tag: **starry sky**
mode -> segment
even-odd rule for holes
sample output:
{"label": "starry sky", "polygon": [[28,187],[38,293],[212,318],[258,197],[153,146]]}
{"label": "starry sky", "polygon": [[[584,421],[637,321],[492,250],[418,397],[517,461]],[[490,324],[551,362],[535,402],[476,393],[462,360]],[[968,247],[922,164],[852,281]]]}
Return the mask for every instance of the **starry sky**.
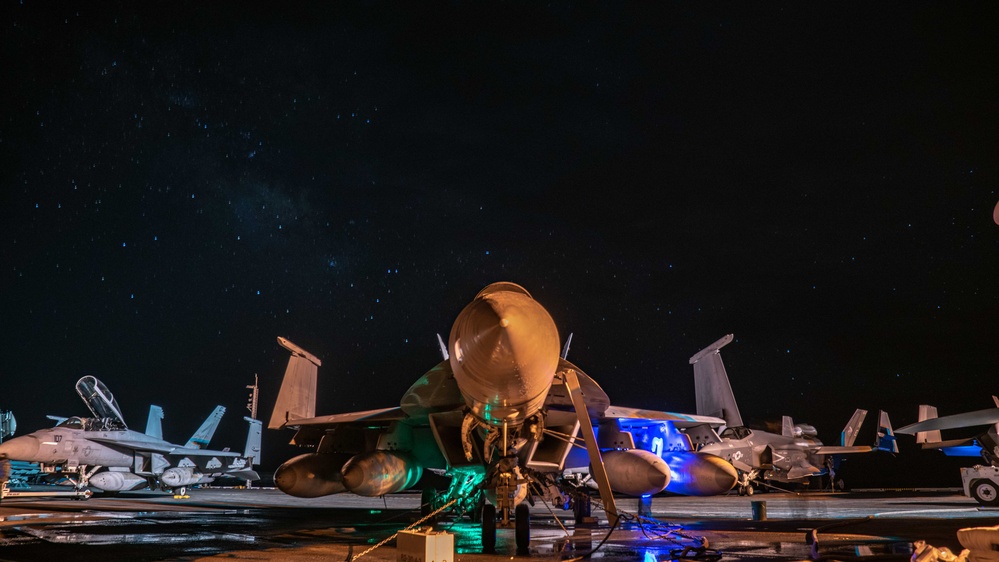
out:
{"label": "starry sky", "polygon": [[[318,414],[391,406],[414,380],[441,359],[436,339],[480,288],[499,279],[522,283],[551,313],[562,335],[575,334],[569,358],[601,384],[616,404],[683,412],[695,409],[690,356],[728,332],[737,337],[722,353],[746,422],[761,427],[785,414],[814,425],[832,443],[856,407],[872,411],[860,439],[871,441],[876,410],[889,410],[896,427],[914,422],[918,403],[936,404],[942,414],[986,408],[999,388],[999,230],[991,215],[999,196],[999,46],[996,11],[988,2],[863,4],[348,2],[255,6],[242,3],[47,3],[27,1],[0,4],[0,227],[2,342],[0,408],[13,409],[23,433],[49,425],[46,414],[85,414],[72,385],[93,373],[114,391],[131,427],[143,429],[149,403],[164,406],[166,438],[184,441],[217,403],[230,409],[213,445],[243,448],[246,385],[260,375],[262,419],[268,419],[288,354],[274,340],[283,335],[321,358]],[[956,486],[957,471],[929,453],[908,454],[932,470],[902,470],[910,461],[886,460],[877,471],[936,480]],[[265,431],[265,472],[297,452],[281,446],[291,435]]]}

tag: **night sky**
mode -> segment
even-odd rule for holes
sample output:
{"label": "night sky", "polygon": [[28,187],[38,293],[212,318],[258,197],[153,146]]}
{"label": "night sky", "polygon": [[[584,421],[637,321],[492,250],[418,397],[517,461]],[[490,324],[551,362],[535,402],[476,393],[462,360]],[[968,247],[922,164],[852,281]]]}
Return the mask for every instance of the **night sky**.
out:
{"label": "night sky", "polygon": [[[682,412],[695,410],[690,356],[728,332],[737,337],[722,353],[745,420],[759,427],[785,414],[816,426],[830,444],[857,406],[871,411],[858,444],[872,441],[877,410],[888,409],[896,428],[915,421],[917,404],[936,404],[942,414],[987,408],[999,387],[999,229],[991,216],[999,197],[999,12],[992,3],[698,3],[331,2],[247,8],[243,3],[4,3],[0,12],[0,306],[4,351],[0,369],[0,408],[14,410],[21,435],[51,424],[45,414],[87,414],[72,385],[93,373],[114,391],[131,427],[142,431],[150,402],[165,407],[165,437],[183,443],[217,403],[229,409],[213,445],[243,450],[246,385],[261,375],[261,418],[268,419],[288,355],[274,340],[283,335],[321,358],[318,414],[396,405],[404,389],[441,359],[434,333],[446,336],[457,313],[488,282],[519,282],[552,313],[562,337],[575,333],[569,358],[598,381],[616,404]],[[939,468],[937,455],[911,453],[871,466],[895,479],[912,478],[913,461]],[[291,433],[266,431],[263,470],[270,470],[297,451],[282,447]],[[967,460],[941,468],[936,480],[954,486]]]}

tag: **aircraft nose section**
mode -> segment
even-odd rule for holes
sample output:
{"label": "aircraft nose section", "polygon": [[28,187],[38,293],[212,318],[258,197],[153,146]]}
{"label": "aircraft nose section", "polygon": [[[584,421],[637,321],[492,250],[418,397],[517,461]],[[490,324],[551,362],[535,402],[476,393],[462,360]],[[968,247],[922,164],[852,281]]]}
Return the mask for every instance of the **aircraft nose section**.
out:
{"label": "aircraft nose section", "polygon": [[21,436],[4,442],[0,446],[0,459],[6,459],[24,461],[32,461],[37,454],[39,449],[39,442],[34,436]]}
{"label": "aircraft nose section", "polygon": [[522,288],[512,283],[497,283],[487,287],[461,312],[455,321],[449,338],[450,362],[459,389],[473,413],[480,419],[495,426],[507,421],[518,422],[539,410],[552,383],[559,359],[559,337],[554,322],[546,310]]}

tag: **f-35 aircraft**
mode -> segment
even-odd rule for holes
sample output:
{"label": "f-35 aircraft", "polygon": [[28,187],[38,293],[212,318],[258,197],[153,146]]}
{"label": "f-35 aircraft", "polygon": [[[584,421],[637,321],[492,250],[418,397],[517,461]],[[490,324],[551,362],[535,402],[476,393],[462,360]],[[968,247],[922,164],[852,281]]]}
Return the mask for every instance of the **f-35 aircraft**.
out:
{"label": "f-35 aircraft", "polygon": [[76,389],[95,417],[68,417],[55,426],[0,443],[0,458],[40,463],[43,472],[59,472],[71,479],[78,489],[90,485],[108,492],[132,490],[148,486],[174,490],[184,494],[187,486],[210,482],[216,477],[224,475],[249,480],[260,479],[251,466],[259,463],[261,431],[261,421],[245,418],[250,424],[244,455],[233,452],[204,449],[225,409],[218,407],[184,447],[163,440],[161,427],[162,411],[158,406],[151,407],[146,434],[127,429],[117,403],[108,388],[93,376],[85,376],[77,382]]}
{"label": "f-35 aircraft", "polygon": [[[367,411],[315,417],[315,384],[319,359],[282,337],[277,341],[292,353],[269,427],[296,429],[292,443],[316,450],[290,459],[275,471],[275,485],[286,493],[300,497],[315,497],[348,491],[359,495],[378,496],[414,487],[426,470],[448,475],[451,479],[448,491],[425,490],[424,505],[447,506],[481,519],[483,549],[490,552],[495,546],[496,526],[515,526],[518,551],[525,552],[529,538],[529,510],[525,500],[539,497],[557,506],[567,506],[567,492],[561,480],[564,469],[588,462],[610,520],[618,519],[611,490],[634,495],[655,494],[665,489],[673,473],[660,455],[638,448],[627,428],[636,421],[691,421],[690,416],[612,406],[606,394],[594,380],[559,354],[559,337],[550,314],[521,286],[503,281],[486,286],[457,316],[444,351],[446,359],[429,370],[404,393],[399,406]],[[570,450],[582,439],[586,445],[586,461],[568,461]],[[599,426],[599,443],[592,424]],[[702,423],[722,420],[704,417]],[[735,483],[729,475],[728,488]]]}
{"label": "f-35 aircraft", "polygon": [[702,426],[688,429],[687,433],[696,445],[698,452],[714,454],[730,462],[740,471],[739,495],[753,494],[753,481],[806,482],[812,477],[831,475],[834,470],[833,455],[867,452],[877,449],[898,453],[888,415],[881,411],[879,418],[878,438],[874,447],[853,445],[866,414],[866,410],[857,409],[844,429],[839,446],[828,446],[821,443],[813,426],[794,423],[791,417],[783,416],[781,434],[752,429],[744,426],[719,350],[732,341],[733,335],[729,334],[692,356],[689,361],[694,369],[697,411],[699,415],[719,416],[725,419],[727,427],[719,435],[712,427]]}

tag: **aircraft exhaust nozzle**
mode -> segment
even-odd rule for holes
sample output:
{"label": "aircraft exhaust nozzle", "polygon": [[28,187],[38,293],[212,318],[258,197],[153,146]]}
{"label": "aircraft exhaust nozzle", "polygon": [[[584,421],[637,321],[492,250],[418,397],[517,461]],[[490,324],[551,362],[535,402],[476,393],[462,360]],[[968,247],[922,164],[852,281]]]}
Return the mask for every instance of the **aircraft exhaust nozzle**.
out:
{"label": "aircraft exhaust nozzle", "polygon": [[37,461],[37,457],[40,446],[38,439],[30,435],[26,435],[11,439],[0,444],[0,459],[7,459],[21,461]]}
{"label": "aircraft exhaust nozzle", "polygon": [[164,486],[171,488],[193,485],[201,481],[204,476],[193,467],[176,467],[165,470],[159,479]]}
{"label": "aircraft exhaust nozzle", "polygon": [[347,490],[358,495],[370,497],[382,496],[404,490],[416,484],[422,475],[422,467],[406,455],[391,451],[371,451],[356,455],[343,466],[343,483]]}
{"label": "aircraft exhaust nozzle", "polygon": [[665,461],[652,452],[639,449],[630,449],[626,450],[612,450],[601,453],[609,480],[611,489],[615,492],[632,496],[638,496],[649,495],[661,492],[667,488],[671,478],[670,468]]}
{"label": "aircraft exhaust nozzle", "polygon": [[664,461],[669,465],[671,472],[671,479],[665,491],[690,496],[710,496],[724,494],[736,486],[738,478],[737,470],[730,463],[715,455],[685,451],[679,451],[671,452],[667,451],[662,454]]}
{"label": "aircraft exhaust nozzle", "polygon": [[349,456],[337,454],[327,454],[307,453],[293,458],[280,465],[274,475],[275,486],[288,495],[304,498],[320,497],[345,492],[341,468]]}
{"label": "aircraft exhaust nozzle", "polygon": [[449,361],[457,384],[466,404],[476,418],[489,425],[499,426],[505,423],[517,425],[541,409],[552,383],[559,359],[559,337],[554,322],[548,313],[525,289],[513,283],[501,282],[488,285],[460,312],[453,325],[449,339]]}
{"label": "aircraft exhaust nozzle", "polygon": [[130,472],[105,471],[93,475],[89,480],[90,485],[105,491],[129,491],[134,490],[148,486],[148,482],[145,478]]}

